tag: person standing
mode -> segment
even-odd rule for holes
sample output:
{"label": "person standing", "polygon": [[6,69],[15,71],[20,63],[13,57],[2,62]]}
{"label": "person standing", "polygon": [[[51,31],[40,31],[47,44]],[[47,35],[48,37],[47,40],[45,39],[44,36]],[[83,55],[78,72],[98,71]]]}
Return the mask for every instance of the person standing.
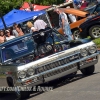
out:
{"label": "person standing", "polygon": [[30,29],[30,33],[32,33],[36,31],[36,30],[33,25],[32,22],[28,21],[26,25],[28,25],[26,26]]}
{"label": "person standing", "polygon": [[0,30],[0,43],[1,43],[5,42],[5,38],[4,31],[2,30]]}
{"label": "person standing", "polygon": [[38,31],[42,29],[44,29],[48,26],[47,25],[42,19],[40,19],[36,16],[33,17],[34,23],[34,28]]}
{"label": "person standing", "polygon": [[68,20],[67,15],[63,12],[57,8],[55,10],[58,15],[59,13],[59,26],[63,29],[64,35],[68,37],[68,41],[74,40],[72,38],[72,34]]}
{"label": "person standing", "polygon": [[[68,14],[68,16],[71,22],[72,23],[77,21],[75,16],[72,14]],[[68,8],[70,8],[70,6],[65,7]]]}
{"label": "person standing", "polygon": [[12,35],[11,34],[9,30],[4,31],[6,32],[6,41],[10,40],[16,37]]}
{"label": "person standing", "polygon": [[15,23],[14,22],[13,27],[14,27],[13,34],[15,37],[21,36],[25,35],[24,34],[22,30],[21,27],[20,27]]}
{"label": "person standing", "polygon": [[12,32],[15,37],[18,37],[18,32],[16,31],[16,27],[19,26],[15,23],[13,24],[13,28]]}

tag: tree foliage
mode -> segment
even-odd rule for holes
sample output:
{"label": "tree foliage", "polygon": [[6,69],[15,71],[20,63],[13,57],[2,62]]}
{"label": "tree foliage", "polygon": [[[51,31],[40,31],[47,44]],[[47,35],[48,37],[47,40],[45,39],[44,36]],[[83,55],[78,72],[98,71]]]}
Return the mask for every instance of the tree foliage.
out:
{"label": "tree foliage", "polygon": [[46,5],[59,4],[65,1],[63,0],[0,0],[0,14],[4,15],[5,14],[9,12],[10,11],[15,8],[19,9],[23,3],[24,2],[26,1],[30,3],[30,2],[33,3],[37,4]]}
{"label": "tree foliage", "polygon": [[46,5],[59,4],[65,1],[63,0],[36,0],[36,3],[39,4]]}

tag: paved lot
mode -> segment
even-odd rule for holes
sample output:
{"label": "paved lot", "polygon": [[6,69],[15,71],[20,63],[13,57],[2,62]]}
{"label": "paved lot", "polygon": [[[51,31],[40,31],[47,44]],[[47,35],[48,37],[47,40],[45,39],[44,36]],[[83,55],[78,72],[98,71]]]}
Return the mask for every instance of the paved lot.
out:
{"label": "paved lot", "polygon": [[[82,75],[80,71],[79,70],[75,78],[71,80],[62,79],[62,80],[51,82],[53,83],[47,84],[50,85],[54,87],[53,91],[46,92],[42,93],[35,93],[34,95],[34,93],[29,96],[31,97],[26,100],[100,100],[100,59],[98,63],[96,66],[95,73],[93,75],[85,77]],[[13,94],[10,94],[5,97],[1,98],[0,99],[1,100],[13,100],[17,97]]]}

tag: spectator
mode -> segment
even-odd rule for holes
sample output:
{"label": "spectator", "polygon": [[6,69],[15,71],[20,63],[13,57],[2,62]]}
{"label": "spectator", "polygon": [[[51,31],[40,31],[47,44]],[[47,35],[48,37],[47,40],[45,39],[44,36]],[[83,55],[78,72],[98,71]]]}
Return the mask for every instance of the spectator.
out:
{"label": "spectator", "polygon": [[[76,22],[76,17],[72,14],[68,14],[69,20],[70,18],[71,23]],[[70,8],[70,6],[65,7],[68,8]]]}
{"label": "spectator", "polygon": [[0,43],[1,43],[5,42],[5,38],[4,31],[2,30],[0,30]]}
{"label": "spectator", "polygon": [[68,41],[72,40],[72,34],[68,21],[67,15],[63,12],[57,8],[55,10],[59,15],[59,26],[63,29],[64,35],[68,37]]}
{"label": "spectator", "polygon": [[74,4],[75,4],[76,8],[80,8],[81,4],[81,0],[73,0]]}
{"label": "spectator", "polygon": [[6,41],[10,40],[16,37],[12,35],[11,34],[9,30],[4,31],[6,32]]}
{"label": "spectator", "polygon": [[87,3],[86,0],[82,0],[82,4],[81,5],[80,10],[84,10],[88,5],[88,1]]}
{"label": "spectator", "polygon": [[34,22],[34,26],[37,31],[42,30],[40,29],[44,29],[48,26],[47,25],[42,19],[40,19],[36,16],[33,17]]}
{"label": "spectator", "polygon": [[25,34],[23,32],[21,28],[22,27],[19,27],[15,22],[14,24],[13,27],[14,25],[14,30],[15,34],[12,34],[16,37],[21,36]]}
{"label": "spectator", "polygon": [[27,24],[28,28],[30,28],[30,29],[31,34],[32,32],[36,31],[36,30],[31,22],[28,21]]}
{"label": "spectator", "polygon": [[16,27],[19,26],[15,23],[13,24],[13,28],[12,32],[15,37],[18,37],[18,32],[16,31]]}

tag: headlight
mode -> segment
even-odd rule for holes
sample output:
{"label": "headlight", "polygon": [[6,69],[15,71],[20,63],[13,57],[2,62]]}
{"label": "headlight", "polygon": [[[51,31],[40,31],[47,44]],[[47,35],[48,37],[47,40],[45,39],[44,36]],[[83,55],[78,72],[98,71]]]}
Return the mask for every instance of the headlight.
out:
{"label": "headlight", "polygon": [[83,56],[84,57],[88,55],[88,53],[86,49],[82,49],[80,50],[81,56]]}
{"label": "headlight", "polygon": [[26,76],[26,72],[25,71],[21,71],[19,72],[18,73],[18,78],[25,78]]}
{"label": "headlight", "polygon": [[33,68],[29,68],[27,71],[27,74],[31,76],[35,74],[35,70]]}
{"label": "headlight", "polygon": [[91,53],[95,53],[97,49],[96,50],[96,46],[90,46],[89,49],[90,54]]}

